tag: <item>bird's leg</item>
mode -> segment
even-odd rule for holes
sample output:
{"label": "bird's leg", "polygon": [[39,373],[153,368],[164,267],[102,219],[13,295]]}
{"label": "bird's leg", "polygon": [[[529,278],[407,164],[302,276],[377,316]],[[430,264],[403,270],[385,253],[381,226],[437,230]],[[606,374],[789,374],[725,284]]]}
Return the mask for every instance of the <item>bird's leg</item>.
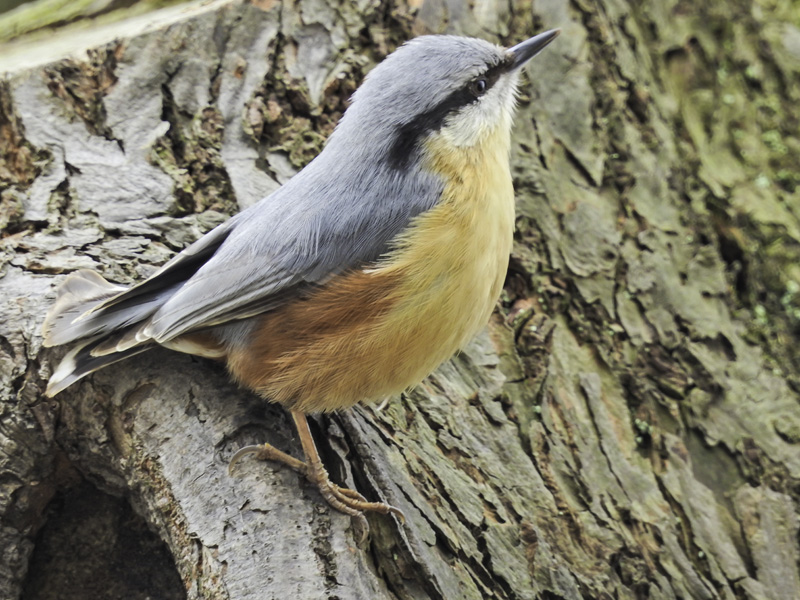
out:
{"label": "bird's leg", "polygon": [[306,416],[302,412],[290,411],[295,422],[306,459],[306,477],[318,487],[324,499],[334,508],[357,519],[362,527],[366,527],[366,521],[362,512],[369,511],[378,512],[382,514],[394,514],[404,522],[405,518],[401,510],[387,504],[376,502],[369,502],[360,494],[356,491],[340,487],[330,481],[328,474],[321,461],[312,437]]}

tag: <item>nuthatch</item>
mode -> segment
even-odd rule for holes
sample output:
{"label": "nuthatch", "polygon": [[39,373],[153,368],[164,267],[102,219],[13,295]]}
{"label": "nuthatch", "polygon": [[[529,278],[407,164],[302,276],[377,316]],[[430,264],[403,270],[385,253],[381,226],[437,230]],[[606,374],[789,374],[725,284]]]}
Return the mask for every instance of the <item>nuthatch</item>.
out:
{"label": "nuthatch", "polygon": [[46,393],[52,396],[91,372],[159,345],[187,353],[224,360],[234,379],[266,399],[288,407],[297,425],[306,459],[304,463],[268,445],[242,448],[231,461],[249,453],[284,462],[314,481],[330,505],[363,521],[362,510],[402,513],[386,504],[368,502],[358,493],[332,484],[317,454],[305,414],[347,408],[360,401],[380,399],[415,385],[472,338],[486,324],[503,286],[514,230],[514,197],[509,165],[510,134],[519,69],[560,33],[553,29],[508,49],[477,39],[449,36],[422,36],[403,45],[369,73],[320,155],[280,189],[222,224],[178,254],[149,278],[129,288],[111,284],[92,271],[76,271],[65,280],[42,328],[46,347],[76,343],[52,375]]}

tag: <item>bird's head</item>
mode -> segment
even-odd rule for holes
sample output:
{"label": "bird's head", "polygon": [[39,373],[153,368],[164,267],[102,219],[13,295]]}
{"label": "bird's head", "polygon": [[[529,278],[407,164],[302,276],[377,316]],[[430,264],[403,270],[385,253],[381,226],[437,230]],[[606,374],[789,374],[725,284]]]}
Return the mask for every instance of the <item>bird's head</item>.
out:
{"label": "bird's head", "polygon": [[508,49],[474,38],[438,35],[418,37],[404,44],[371,71],[354,95],[352,104],[345,114],[334,135],[354,146],[370,148],[379,153],[393,168],[402,169],[414,164],[422,148],[436,136],[449,147],[465,149],[477,145],[500,127],[507,130],[510,126],[516,99],[516,89],[520,68],[556,37],[560,30],[550,30]]}

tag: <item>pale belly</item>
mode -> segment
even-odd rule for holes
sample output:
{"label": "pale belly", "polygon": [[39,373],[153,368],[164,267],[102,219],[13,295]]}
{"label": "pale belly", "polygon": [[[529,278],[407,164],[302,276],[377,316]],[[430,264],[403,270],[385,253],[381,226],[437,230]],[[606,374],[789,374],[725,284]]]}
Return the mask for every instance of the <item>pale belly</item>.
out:
{"label": "pale belly", "polygon": [[511,209],[492,215],[492,219],[475,219],[471,225],[459,230],[456,239],[441,240],[439,253],[432,253],[427,260],[421,258],[406,276],[400,292],[401,297],[376,330],[375,344],[391,350],[391,360],[396,366],[383,383],[383,389],[369,396],[379,397],[398,392],[417,383],[471,340],[486,324],[496,304],[506,275],[513,234],[513,197],[506,200]]}
{"label": "pale belly", "polygon": [[370,325],[340,344],[337,351],[342,367],[327,380],[323,401],[312,393],[299,402],[298,408],[311,411],[343,408],[363,400],[377,400],[404,390],[418,383],[472,339],[487,323],[502,289],[512,245],[514,222],[514,202],[511,182],[506,170],[500,170],[496,179],[486,193],[438,206],[422,216],[408,231],[400,248],[382,264],[367,272],[376,287],[393,286],[388,310]]}

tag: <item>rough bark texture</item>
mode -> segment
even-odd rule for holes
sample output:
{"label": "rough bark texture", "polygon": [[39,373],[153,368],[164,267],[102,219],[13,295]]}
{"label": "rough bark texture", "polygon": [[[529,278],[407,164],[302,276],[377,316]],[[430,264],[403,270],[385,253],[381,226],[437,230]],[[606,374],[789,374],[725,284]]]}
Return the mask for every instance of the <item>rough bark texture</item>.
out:
{"label": "rough bark texture", "polygon": [[[800,123],[800,11],[788,1],[575,0],[358,2],[216,0],[54,40],[46,47],[5,49],[0,98],[0,216],[3,228],[0,294],[0,597],[40,598],[101,596],[134,598],[525,599],[710,599],[795,600],[799,597],[800,448],[798,324],[800,320]],[[230,384],[222,367],[192,357],[156,350],[99,373],[50,401],[41,393],[59,351],[43,351],[38,327],[65,272],[88,267],[121,284],[135,281],[239,208],[270,192],[318,152],[363,74],[398,43],[421,32],[460,32],[508,43],[557,25],[564,33],[530,68],[514,133],[513,163],[518,202],[517,239],[505,293],[487,333],[416,388],[379,411],[367,407],[317,420],[317,436],[335,478],[403,509],[409,521],[372,516],[370,542],[359,549],[348,517],[329,511],[313,488],[287,469],[247,460],[232,479],[225,472],[230,455],[243,444],[267,441],[298,455],[300,448],[286,414]],[[109,554],[105,589],[86,571],[92,552]]]}

